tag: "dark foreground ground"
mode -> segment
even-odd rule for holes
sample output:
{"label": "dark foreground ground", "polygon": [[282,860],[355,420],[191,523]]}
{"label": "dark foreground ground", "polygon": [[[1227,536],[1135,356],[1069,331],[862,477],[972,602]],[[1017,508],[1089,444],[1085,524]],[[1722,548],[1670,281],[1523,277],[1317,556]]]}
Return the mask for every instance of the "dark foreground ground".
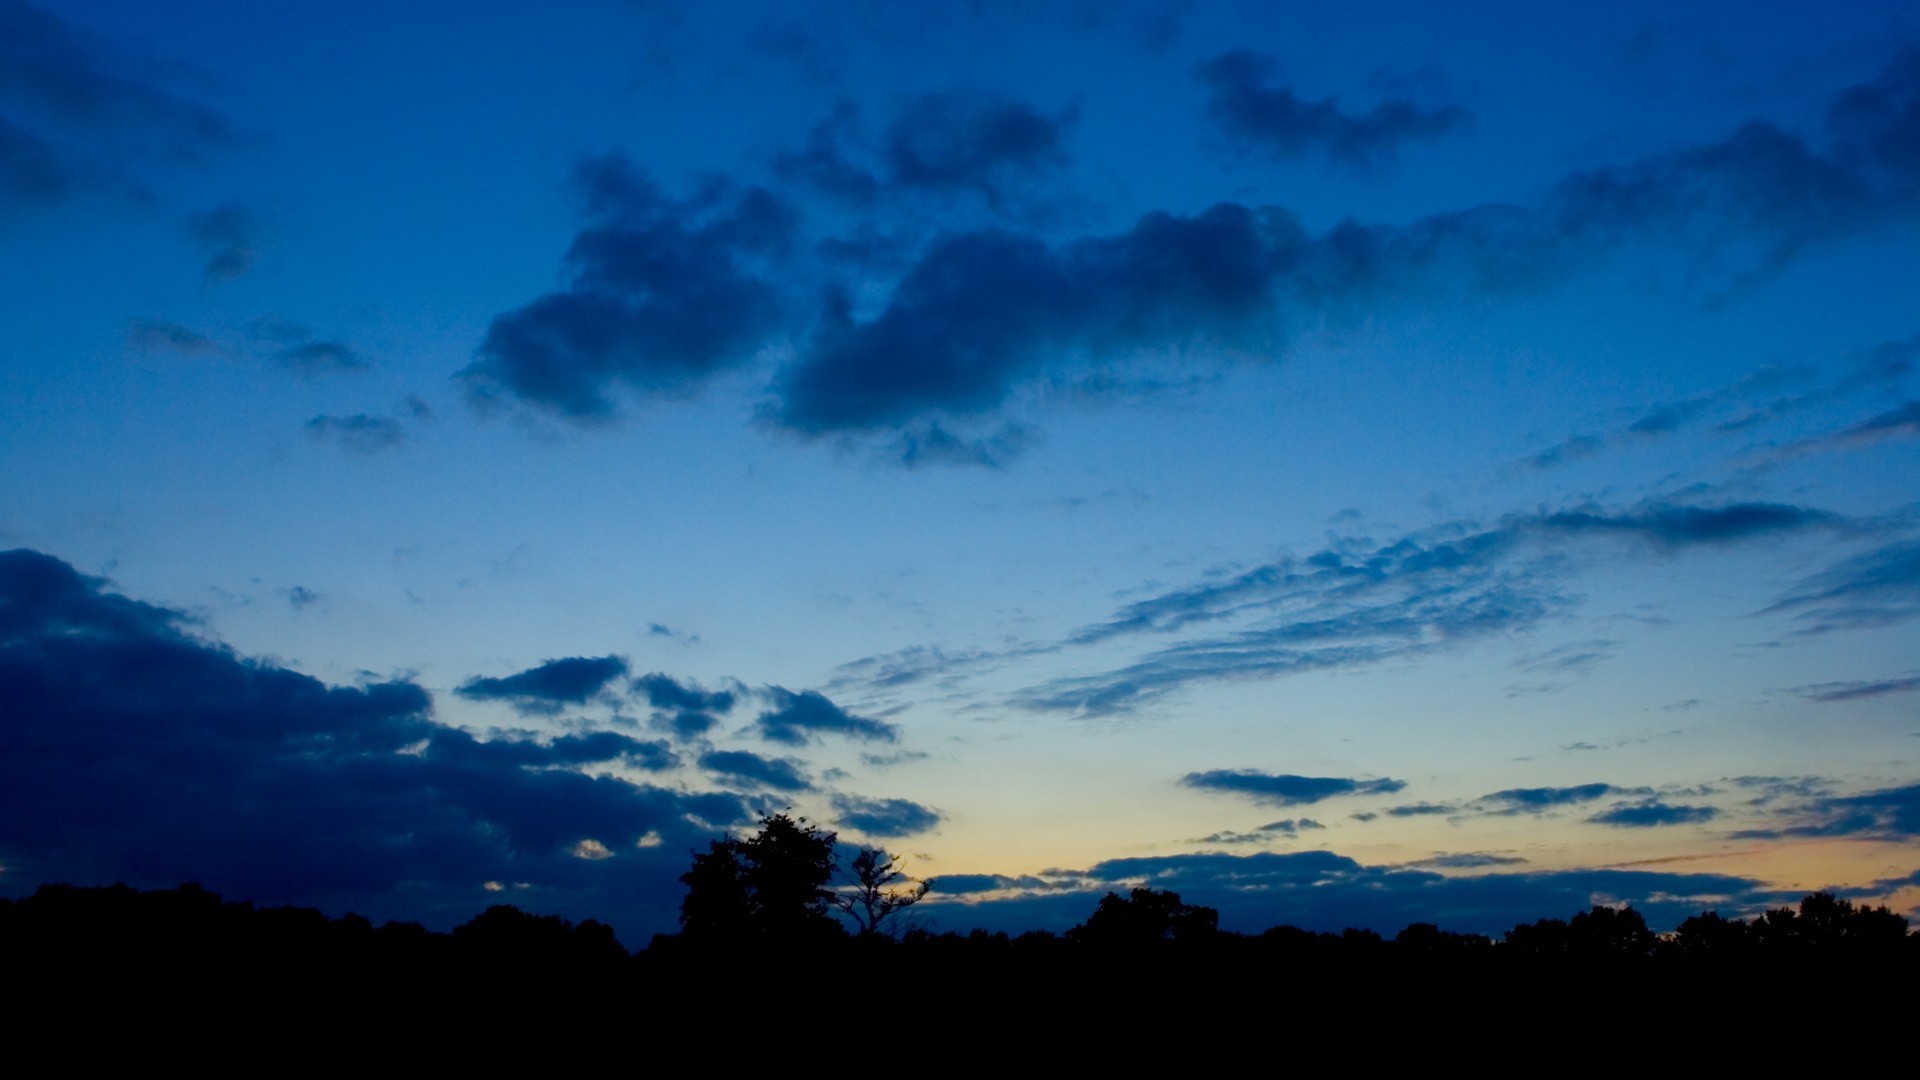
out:
{"label": "dark foreground ground", "polygon": [[1582,1073],[1606,1064],[1647,1070],[1871,1067],[1876,1054],[1911,1064],[1920,942],[1898,917],[1817,895],[1749,922],[1702,915],[1657,938],[1633,912],[1601,910],[1519,926],[1498,941],[1417,924],[1389,940],[1373,933],[1316,934],[1281,926],[1258,936],[1214,932],[1210,926],[1085,925],[1069,935],[909,935],[903,940],[825,936],[809,942],[697,941],[665,936],[630,954],[606,927],[494,908],[448,934],[295,908],[254,908],[193,887],[148,892],[56,886],[0,907],[7,1060],[126,1066],[186,1061],[253,1070],[308,1063],[547,1069],[558,1065],[733,1072],[769,1067],[948,1072],[947,1066],[1087,1071],[1093,1068],[1245,1068],[1373,1071],[1390,1063]]}

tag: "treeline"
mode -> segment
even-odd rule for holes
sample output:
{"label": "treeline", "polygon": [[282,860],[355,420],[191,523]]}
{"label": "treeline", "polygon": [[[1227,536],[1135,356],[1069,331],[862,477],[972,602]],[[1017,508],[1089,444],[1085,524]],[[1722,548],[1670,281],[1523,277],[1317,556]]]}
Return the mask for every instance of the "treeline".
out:
{"label": "treeline", "polygon": [[750,962],[752,957],[886,955],[898,969],[984,965],[1046,966],[1109,959],[1199,964],[1379,965],[1448,966],[1679,966],[1816,961],[1910,964],[1920,960],[1920,935],[1888,908],[1859,906],[1824,891],[1748,920],[1706,912],[1687,918],[1671,933],[1655,934],[1636,909],[1598,906],[1569,917],[1518,924],[1497,939],[1416,922],[1390,937],[1363,928],[1328,934],[1281,925],[1253,935],[1219,929],[1214,909],[1184,903],[1177,893],[1142,888],[1125,897],[1108,892],[1085,922],[1068,931],[935,933],[913,927],[897,935],[813,931],[801,936],[750,934],[732,938],[683,934],[656,935],[647,947],[631,954],[606,924],[530,914],[499,904],[445,933],[407,921],[376,925],[353,913],[335,919],[311,908],[254,906],[190,884],[164,890],[46,885],[22,901],[0,901],[0,952],[13,970],[168,973],[219,972],[238,977],[337,969],[411,977],[536,969],[582,976],[630,977],[651,968]]}

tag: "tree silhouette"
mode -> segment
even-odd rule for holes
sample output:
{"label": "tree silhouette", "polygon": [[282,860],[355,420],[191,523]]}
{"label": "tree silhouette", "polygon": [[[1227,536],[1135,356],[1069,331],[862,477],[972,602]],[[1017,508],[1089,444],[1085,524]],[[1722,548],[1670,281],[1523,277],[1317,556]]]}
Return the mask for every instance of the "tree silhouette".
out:
{"label": "tree silhouette", "polygon": [[862,935],[878,934],[886,920],[925,897],[931,887],[931,882],[920,881],[901,888],[895,883],[909,881],[892,854],[876,848],[863,847],[853,860],[850,870],[852,890],[836,894],[831,903],[852,917]]}
{"label": "tree silhouette", "polygon": [[828,911],[836,896],[827,886],[833,874],[836,835],[782,813],[763,818],[758,834],[743,839],[730,837],[712,841],[706,853],[696,853],[690,870],[679,879],[690,889],[681,909],[681,923],[687,938],[713,942],[753,940],[793,943],[833,937],[844,932]]}
{"label": "tree silhouette", "polygon": [[1218,912],[1213,908],[1184,904],[1176,892],[1134,887],[1129,898],[1123,898],[1112,892],[1107,893],[1087,921],[1067,932],[1070,939],[1101,947],[1135,947],[1168,941],[1190,943],[1212,938],[1217,932]]}

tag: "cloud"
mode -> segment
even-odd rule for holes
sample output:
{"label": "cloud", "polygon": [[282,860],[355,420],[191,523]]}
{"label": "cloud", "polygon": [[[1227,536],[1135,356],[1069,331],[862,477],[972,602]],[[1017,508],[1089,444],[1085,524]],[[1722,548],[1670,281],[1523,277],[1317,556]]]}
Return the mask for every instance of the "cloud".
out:
{"label": "cloud", "polygon": [[1920,540],[1898,540],[1872,550],[1837,561],[1827,569],[1803,579],[1789,593],[1763,610],[1761,614],[1791,613],[1800,627],[1793,632],[1798,635],[1815,635],[1841,630],[1866,629],[1900,624],[1920,617]]}
{"label": "cloud", "polygon": [[1847,531],[1853,524],[1824,510],[1771,503],[1737,503],[1715,506],[1656,501],[1616,510],[1591,506],[1508,516],[1491,525],[1457,521],[1383,542],[1364,538],[1341,539],[1306,558],[1286,558],[1129,603],[1106,620],[1069,634],[1060,647],[1093,645],[1127,636],[1187,634],[1210,624],[1236,624],[1236,629],[1188,637],[1106,672],[1061,677],[1015,693],[1015,703],[1030,709],[1100,715],[1129,711],[1191,683],[1358,667],[1429,652],[1530,626],[1573,605],[1556,587],[1569,553],[1606,544],[1628,544],[1628,554],[1665,556],[1817,530]]}
{"label": "cloud", "polygon": [[991,200],[999,197],[998,187],[1009,175],[1033,174],[1059,167],[1065,162],[1065,130],[1071,118],[1049,118],[1023,104],[977,93],[926,93],[915,98],[890,122],[882,136],[882,153],[893,184],[909,188],[956,188],[980,191]]}
{"label": "cloud", "polygon": [[185,222],[189,233],[207,254],[203,274],[209,282],[230,281],[245,275],[252,267],[257,226],[251,211],[241,203],[229,201],[210,210],[189,215]]}
{"label": "cloud", "polygon": [[1387,807],[1384,812],[1390,816],[1405,817],[1444,815],[1458,813],[1458,807],[1450,804],[1437,804],[1424,802]]}
{"label": "cloud", "polygon": [[1281,806],[1304,805],[1343,795],[1391,793],[1405,788],[1405,782],[1391,779],[1362,780],[1330,777],[1311,777],[1287,774],[1271,774],[1249,769],[1217,770],[1187,774],[1180,782],[1183,786],[1247,796],[1260,803]]}
{"label": "cloud", "polygon": [[1495,866],[1520,865],[1528,862],[1526,858],[1487,853],[1475,852],[1471,853],[1440,854],[1403,864],[1408,867],[1435,869],[1476,869]]}
{"label": "cloud", "polygon": [[737,696],[731,691],[706,691],[691,682],[681,682],[657,671],[634,679],[630,687],[634,693],[643,696],[654,711],[651,721],[654,727],[672,732],[677,738],[690,739],[705,735],[720,723],[719,716],[732,710]]}
{"label": "cloud", "polygon": [[1526,459],[1526,463],[1537,468],[1548,468],[1597,455],[1605,446],[1605,442],[1601,437],[1590,435],[1578,435],[1570,438]]}
{"label": "cloud", "polygon": [[617,154],[582,161],[574,178],[586,206],[587,223],[566,254],[567,287],[494,319],[471,364],[457,376],[479,402],[510,397],[573,421],[606,421],[619,411],[611,394],[616,387],[642,396],[685,392],[748,358],[781,329],[785,304],[770,268],[792,241],[796,212],[765,190],[720,187],[679,202],[663,196],[644,172]]}
{"label": "cloud", "polygon": [[1569,534],[1593,532],[1632,537],[1670,548],[1728,543],[1768,535],[1797,532],[1812,527],[1838,526],[1844,524],[1833,514],[1805,507],[1767,503],[1739,503],[1716,508],[1685,505],[1658,505],[1643,510],[1615,513],[1582,510],[1548,514],[1539,520],[1540,529]]}
{"label": "cloud", "polygon": [[525,714],[551,715],[567,705],[583,705],[601,693],[611,682],[626,675],[629,667],[622,657],[611,655],[597,658],[573,657],[545,661],[540,665],[509,676],[497,678],[473,677],[455,689],[457,695],[474,701],[500,701]]}
{"label": "cloud", "polygon": [[1197,75],[1208,88],[1207,115],[1220,130],[1244,150],[1259,149],[1284,162],[1318,151],[1334,162],[1359,170],[1374,170],[1391,163],[1403,143],[1465,131],[1472,123],[1472,114],[1459,106],[1424,108],[1404,98],[1391,98],[1362,113],[1345,112],[1334,97],[1316,102],[1302,101],[1287,87],[1270,85],[1277,65],[1272,57],[1237,49],[1200,64]]}
{"label": "cloud", "polygon": [[1785,816],[1790,823],[1777,828],[1744,830],[1732,834],[1734,838],[1775,839],[1855,836],[1905,842],[1920,836],[1920,783],[1901,787],[1881,789],[1857,795],[1816,797],[1786,812]]}
{"label": "cloud", "polygon": [[291,607],[297,610],[303,609],[319,602],[324,599],[324,595],[301,586],[293,586],[280,591]]}
{"label": "cloud", "polygon": [[950,928],[975,926],[1016,931],[1041,927],[1061,931],[1083,920],[1104,891],[1138,886],[1176,891],[1185,902],[1216,908],[1223,929],[1255,933],[1280,924],[1333,933],[1354,926],[1390,934],[1414,922],[1430,922],[1458,932],[1495,934],[1548,913],[1581,913],[1596,903],[1630,903],[1656,929],[1669,928],[1706,907],[1728,912],[1754,911],[1779,902],[1780,896],[1755,879],[1726,875],[1607,869],[1445,875],[1416,867],[1368,866],[1331,851],[1286,853],[1204,853],[1108,860],[1082,870],[1045,871],[1042,890],[1005,875],[976,875],[939,881],[936,896],[953,898],[932,904],[928,914]]}
{"label": "cloud", "polygon": [[1032,236],[999,229],[951,235],[934,243],[900,281],[883,310],[863,323],[853,317],[844,298],[828,304],[811,347],[779,376],[770,420],[802,435],[895,428],[937,416],[972,417],[998,409],[1016,385],[1090,352],[1124,354],[1153,345],[1188,341],[1250,346],[1270,331],[1272,262],[1297,241],[1297,225],[1225,203],[1194,217],[1152,213],[1118,236],[1083,239],[1057,249]]}
{"label": "cloud", "polygon": [[1576,786],[1507,789],[1483,796],[1476,802],[1498,808],[1495,812],[1514,813],[1538,813],[1563,806],[1590,801],[1621,790],[1606,783],[1593,783]]}
{"label": "cloud", "polygon": [[859,740],[893,742],[897,740],[898,728],[894,725],[848,713],[819,692],[809,690],[796,693],[777,686],[770,686],[765,692],[771,706],[755,720],[761,736],[768,741],[798,746],[806,745],[819,735],[840,735]]}
{"label": "cloud", "polygon": [[1621,804],[1591,816],[1588,820],[1594,823],[1622,827],[1639,828],[1698,823],[1713,820],[1719,813],[1716,807],[1668,804],[1655,800],[1634,804]]}
{"label": "cloud", "polygon": [[1920,676],[1867,681],[1852,681],[1821,683],[1793,688],[1793,692],[1816,702],[1836,702],[1858,700],[1920,691]]}
{"label": "cloud", "polygon": [[697,761],[701,767],[725,779],[784,792],[810,791],[814,787],[795,759],[772,759],[746,751],[716,751],[703,753]]}
{"label": "cloud", "polygon": [[128,348],[141,352],[173,352],[191,356],[217,356],[222,354],[222,348],[208,336],[192,328],[168,321],[151,319],[133,319],[128,324],[126,338]]}
{"label": "cloud", "polygon": [[906,799],[871,799],[837,793],[832,800],[838,823],[875,838],[893,838],[917,835],[935,828],[942,821],[942,815],[932,809]]}
{"label": "cloud", "polygon": [[360,454],[371,454],[397,448],[406,442],[407,434],[404,424],[398,419],[360,413],[344,416],[318,415],[303,425],[310,436],[318,441],[333,441],[344,448]]}
{"label": "cloud", "polygon": [[138,176],[145,166],[189,164],[240,142],[239,134],[224,115],[208,105],[172,91],[145,74],[161,67],[131,53],[108,51],[72,29],[59,15],[15,0],[0,0],[0,213],[27,206],[54,204],[85,193],[106,192],[141,197],[145,186]]}
{"label": "cloud", "polygon": [[[527,903],[643,927],[671,924],[686,850],[711,831],[746,821],[750,810],[738,793],[688,794],[575,771],[573,764],[629,760],[653,768],[664,749],[605,732],[538,740],[484,740],[434,722],[429,692],[405,680],[340,688],[192,635],[192,622],[176,611],[128,599],[45,553],[0,552],[0,697],[9,703],[0,724],[0,840],[9,892],[49,881],[170,886],[189,880],[264,904],[295,903],[452,925],[485,904],[484,881],[524,882]],[[593,840],[613,857],[584,861],[573,854],[583,840]]]}
{"label": "cloud", "polygon": [[1001,209],[1032,180],[1061,168],[1067,163],[1066,138],[1073,121],[1072,113],[1049,117],[1023,103],[980,92],[926,92],[900,103],[874,144],[862,136],[857,106],[844,101],[812,129],[804,149],[780,154],[774,160],[775,173],[784,180],[865,207],[911,195],[976,195],[992,208]]}
{"label": "cloud", "polygon": [[273,359],[282,366],[298,375],[308,377],[368,370],[372,366],[348,345],[338,341],[316,340],[289,345],[273,353]]}
{"label": "cloud", "polygon": [[[1610,445],[1639,443],[1668,436],[1706,416],[1763,395],[1773,395],[1713,427],[1718,435],[1745,431],[1799,412],[1844,400],[1866,389],[1898,385],[1912,369],[1915,355],[1920,353],[1920,334],[1881,342],[1851,354],[1845,371],[1829,382],[1793,393],[1779,394],[1780,388],[1812,379],[1816,370],[1810,366],[1762,366],[1733,383],[1693,397],[1648,406],[1635,420],[1607,432],[1577,435],[1523,460],[1530,467],[1548,468],[1597,455]],[[1903,411],[1897,408],[1845,431],[1790,443],[1777,449],[1777,456],[1792,456],[1812,450],[1860,445],[1907,433]]]}
{"label": "cloud", "polygon": [[1291,838],[1297,836],[1299,832],[1325,829],[1324,825],[1312,818],[1278,820],[1265,824],[1250,832],[1218,832],[1196,839],[1194,843],[1233,844],[1266,843],[1280,836]]}
{"label": "cloud", "polygon": [[[1021,104],[966,94],[936,94],[910,100],[869,145],[851,108],[841,108],[773,169],[785,184],[865,204],[854,226],[839,212],[808,218],[768,190],[715,179],[675,200],[617,154],[589,160],[577,171],[588,218],[566,257],[564,287],[496,318],[460,378],[477,401],[516,401],[585,424],[619,416],[624,399],[684,396],[759,357],[776,367],[756,418],[775,430],[809,439],[874,439],[900,465],[1002,463],[1029,436],[1016,411],[1056,387],[1109,376],[1130,364],[1176,386],[1236,362],[1283,358],[1296,328],[1554,288],[1628,246],[1655,245],[1686,255],[1688,290],[1738,291],[1779,272],[1805,250],[1906,219],[1920,203],[1920,163],[1895,148],[1920,140],[1910,103],[1920,82],[1920,49],[1834,99],[1824,123],[1803,135],[1757,120],[1720,139],[1564,176],[1533,203],[1469,206],[1392,224],[1348,220],[1314,233],[1286,208],[1223,202],[1195,213],[1148,212],[1121,229],[1071,234],[998,215],[999,227],[982,227],[950,207],[880,215],[881,204],[907,193],[984,192],[990,205],[1059,160],[1069,117],[1049,117]],[[1355,160],[1380,160],[1405,138],[1456,128],[1465,114],[1390,102],[1369,114],[1292,101],[1289,124],[1311,146]],[[1278,94],[1240,73],[1222,82],[1223,101],[1264,102]],[[1643,435],[1684,421],[1677,413],[1644,417]],[[1540,463],[1578,452],[1574,441]]]}

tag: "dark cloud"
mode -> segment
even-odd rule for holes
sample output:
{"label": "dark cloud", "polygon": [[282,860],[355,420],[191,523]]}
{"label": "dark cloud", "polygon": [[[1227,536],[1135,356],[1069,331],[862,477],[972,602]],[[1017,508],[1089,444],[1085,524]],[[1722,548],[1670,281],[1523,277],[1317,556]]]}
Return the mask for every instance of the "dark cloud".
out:
{"label": "dark cloud", "polygon": [[273,354],[273,359],[288,370],[306,377],[363,371],[369,369],[371,365],[348,345],[340,341],[314,340],[286,346]]}
{"label": "dark cloud", "polygon": [[928,93],[911,100],[888,125],[881,138],[882,156],[894,184],[908,188],[957,188],[979,191],[991,200],[999,198],[999,187],[1010,176],[1038,174],[1065,164],[1065,133],[1071,118],[1049,118],[1023,104],[977,93]]}
{"label": "dark cloud", "polygon": [[780,178],[864,207],[910,195],[975,195],[992,208],[1005,209],[1008,198],[1022,193],[1033,180],[1062,168],[1067,162],[1066,141],[1073,119],[1070,113],[1050,117],[1022,103],[979,92],[937,92],[920,94],[900,104],[875,141],[863,136],[857,106],[844,101],[811,130],[804,149],[778,154],[773,167]]}
{"label": "dark cloud", "polygon": [[[568,254],[566,287],[496,319],[461,378],[480,399],[513,398],[577,421],[604,419],[617,413],[616,390],[645,395],[688,392],[772,344],[793,344],[793,359],[775,373],[760,419],[797,436],[876,437],[899,464],[975,464],[1007,460],[1006,410],[1047,389],[1146,365],[1175,386],[1237,360],[1283,357],[1290,330],[1458,301],[1549,290],[1630,245],[1657,244],[1686,254],[1688,290],[1740,290],[1777,272],[1806,249],[1909,218],[1920,203],[1920,166],[1894,148],[1920,140],[1911,103],[1920,74],[1920,51],[1905,54],[1877,78],[1838,96],[1822,130],[1803,136],[1757,121],[1722,139],[1564,177],[1530,205],[1477,205],[1400,223],[1343,222],[1316,235],[1287,209],[1222,203],[1194,214],[1148,213],[1119,231],[1062,237],[1058,226],[979,228],[949,216],[949,231],[870,218],[841,236],[804,236],[798,215],[768,192],[716,182],[682,200],[669,199],[620,157],[594,159],[580,169],[589,220]],[[995,99],[945,93],[912,100],[870,146],[857,137],[857,115],[843,108],[815,131],[806,148],[775,163],[786,182],[876,205],[899,192],[985,191],[990,198],[1049,168],[1061,152],[1066,119]],[[1458,113],[1407,107],[1356,115],[1294,102],[1313,143],[1364,160],[1417,131],[1455,127]],[[892,254],[858,266],[860,289],[831,286],[842,272],[829,250]],[[1640,438],[1685,421],[1678,407],[1642,418]],[[1541,457],[1545,465],[1583,450],[1577,439]],[[789,302],[799,289],[825,292],[819,305]]]}
{"label": "dark cloud", "polygon": [[1472,113],[1456,105],[1426,108],[1404,98],[1391,98],[1364,112],[1346,112],[1333,97],[1317,102],[1300,100],[1288,87],[1271,85],[1277,64],[1272,57],[1236,49],[1201,64],[1197,75],[1208,88],[1207,115],[1228,138],[1245,150],[1257,149],[1285,162],[1317,151],[1335,162],[1360,170],[1373,170],[1393,162],[1402,143],[1464,131],[1472,123]]}
{"label": "dark cloud", "polygon": [[882,181],[873,170],[850,159],[846,148],[849,142],[858,139],[858,108],[850,102],[841,102],[811,130],[805,149],[781,153],[774,160],[775,173],[788,183],[802,185],[863,206],[872,204],[881,193]]}
{"label": "dark cloud", "polygon": [[130,321],[127,328],[126,340],[129,348],[141,352],[172,352],[196,356],[219,356],[223,351],[220,346],[205,334],[186,326],[164,320],[136,319]]}
{"label": "dark cloud", "polygon": [[932,809],[906,799],[871,799],[836,793],[832,801],[837,820],[843,826],[876,838],[894,838],[916,835],[933,829],[942,821],[942,815]]}
{"label": "dark cloud", "polygon": [[604,731],[565,735],[546,741],[498,738],[481,741],[464,732],[452,729],[441,729],[434,734],[436,752],[454,761],[532,768],[574,767],[617,762],[650,771],[662,771],[679,765],[679,757],[664,743],[639,740],[616,732]]}
{"label": "dark cloud", "polygon": [[1591,801],[1622,790],[1606,783],[1592,783],[1577,786],[1505,789],[1482,797],[1477,802],[1496,808],[1496,812],[1517,813],[1538,813],[1568,805]]}
{"label": "dark cloud", "polygon": [[1526,463],[1537,468],[1550,468],[1573,461],[1593,457],[1605,448],[1605,442],[1601,437],[1590,435],[1578,435],[1570,438],[1526,459]]}
{"label": "dark cloud", "polygon": [[1677,505],[1656,506],[1641,510],[1614,514],[1581,510],[1546,515],[1539,522],[1541,529],[1571,534],[1591,532],[1627,536],[1670,547],[1725,543],[1773,534],[1799,532],[1811,527],[1843,525],[1834,514],[1803,507],[1765,503],[1742,503],[1717,508]]}
{"label": "dark cloud", "polygon": [[397,448],[407,441],[407,433],[404,424],[397,419],[360,413],[346,416],[319,415],[308,421],[304,426],[310,436],[319,441],[331,441],[355,453],[370,454]]}
{"label": "dark cloud", "polygon": [[1920,691],[1920,676],[1867,681],[1849,681],[1815,684],[1794,688],[1793,692],[1816,702],[1840,702],[1880,697],[1894,694]]}
{"label": "dark cloud", "polygon": [[757,718],[756,723],[762,737],[769,741],[798,746],[807,744],[819,735],[839,735],[859,740],[895,742],[899,732],[895,725],[849,713],[818,692],[809,690],[796,693],[773,685],[765,690],[771,706]]}
{"label": "dark cloud", "polygon": [[324,597],[319,593],[301,586],[293,586],[280,591],[295,610],[303,609],[321,601]]}
{"label": "dark cloud", "polygon": [[728,712],[734,707],[736,696],[732,691],[707,691],[690,682],[680,682],[662,673],[650,673],[634,679],[631,688],[635,694],[643,695],[653,710],[652,722],[656,728],[669,731],[683,739],[692,739],[705,735],[720,723],[719,716]]}
{"label": "dark cloud", "polygon": [[702,641],[698,634],[678,630],[660,623],[649,623],[646,633],[650,637],[662,637],[683,645],[697,645]]}
{"label": "dark cloud", "polygon": [[520,713],[550,715],[567,705],[583,705],[601,693],[610,683],[628,674],[628,663],[621,657],[611,655],[597,658],[574,657],[549,660],[536,667],[506,677],[494,678],[474,677],[457,687],[454,693],[469,700],[505,702]]}
{"label": "dark cloud", "polygon": [[[50,881],[171,886],[187,880],[265,904],[297,903],[450,925],[487,903],[486,881],[524,883],[527,903],[644,927],[671,926],[686,850],[709,832],[746,821],[750,810],[736,793],[688,794],[575,771],[570,765],[624,760],[655,768],[664,750],[610,732],[498,743],[434,723],[428,691],[408,681],[337,687],[196,637],[180,613],[118,596],[59,560],[33,551],[0,555],[0,848],[10,892]],[[574,855],[588,839],[611,856],[585,860]]]}
{"label": "dark cloud", "polygon": [[935,421],[901,432],[890,455],[900,465],[910,470],[926,466],[976,466],[992,469],[1003,468],[1022,455],[1035,442],[1036,434],[1029,426],[1008,423],[984,437],[972,437],[955,434]]}
{"label": "dark cloud", "polygon": [[1436,804],[1425,802],[1401,805],[1386,808],[1384,812],[1390,816],[1401,817],[1429,816],[1453,814],[1458,812],[1458,807],[1450,804]]}
{"label": "dark cloud", "polygon": [[1526,864],[1528,860],[1521,857],[1474,852],[1470,853],[1439,854],[1404,864],[1409,867],[1435,869],[1475,869],[1487,867]]}
{"label": "dark cloud", "polygon": [[584,197],[588,223],[566,254],[567,287],[494,319],[471,364],[458,375],[481,401],[508,396],[575,421],[603,420],[616,414],[615,387],[639,394],[683,392],[748,358],[779,330],[785,304],[769,267],[793,240],[796,212],[765,190],[718,187],[681,202],[664,197],[644,173],[618,154],[583,161],[574,178]]}
{"label": "dark cloud", "polygon": [[1622,827],[1640,828],[1705,822],[1714,819],[1720,811],[1710,806],[1681,805],[1667,804],[1656,800],[1639,803],[1619,805],[1591,816],[1588,820],[1594,823]]}
{"label": "dark cloud", "polygon": [[1776,839],[1856,836],[1907,843],[1920,835],[1920,784],[1901,787],[1881,789],[1857,795],[1815,797],[1787,811],[1785,815],[1790,823],[1776,828],[1745,830],[1732,834],[1734,838]]}
{"label": "dark cloud", "polygon": [[1386,778],[1369,780],[1327,777],[1311,777],[1287,774],[1271,774],[1249,769],[1215,770],[1188,774],[1179,782],[1184,786],[1247,796],[1260,803],[1282,806],[1311,804],[1333,797],[1358,794],[1380,794],[1398,791],[1406,787],[1405,782]]}
{"label": "dark cloud", "polygon": [[1062,677],[1015,694],[1015,703],[1028,708],[1098,715],[1127,711],[1191,683],[1357,667],[1424,653],[1535,624],[1574,603],[1555,588],[1570,548],[1622,541],[1657,556],[1815,530],[1853,529],[1847,520],[1817,509],[1760,502],[1705,506],[1658,501],[1616,510],[1593,507],[1510,516],[1490,526],[1460,521],[1383,542],[1367,538],[1342,539],[1306,558],[1288,558],[1133,601],[1107,620],[1070,634],[1062,646],[1091,645],[1128,635],[1179,633],[1212,623],[1240,623],[1242,628],[1172,643],[1117,669],[1092,675]]}
{"label": "dark cloud", "polygon": [[1790,613],[1800,626],[1793,633],[1812,636],[1838,630],[1867,629],[1899,624],[1920,617],[1920,540],[1898,540],[1861,554],[1841,559],[1825,570],[1804,579],[1784,597],[1763,610],[1762,614]]}
{"label": "dark cloud", "polygon": [[1836,449],[1870,445],[1894,438],[1912,438],[1920,435],[1920,401],[1907,400],[1894,407],[1840,431],[1800,443],[1788,448],[1789,452],[1813,448]]}
{"label": "dark cloud", "polygon": [[1223,204],[1194,217],[1148,214],[1125,234],[1081,240],[1057,249],[1034,237],[1000,229],[947,236],[933,245],[898,284],[883,311],[863,323],[852,318],[844,301],[828,305],[811,348],[779,378],[771,418],[784,427],[806,434],[893,428],[937,415],[966,417],[998,409],[1016,385],[1091,351],[1123,354],[1153,345],[1185,341],[1249,346],[1271,329],[1271,285],[1276,262],[1301,241],[1290,219],[1259,215],[1244,207]]}
{"label": "dark cloud", "polygon": [[147,74],[161,67],[104,47],[72,29],[59,15],[15,0],[0,0],[0,213],[17,207],[54,203],[94,190],[141,196],[144,186],[137,175],[145,165],[190,163],[239,142],[239,135],[224,115],[209,106],[172,91]]}
{"label": "dark cloud", "polygon": [[1080,871],[1049,871],[1040,876],[1049,888],[1039,890],[1010,877],[975,875],[938,882],[938,894],[1026,893],[1002,898],[933,904],[927,914],[949,928],[976,926],[1017,931],[1039,927],[1061,931],[1083,920],[1103,891],[1137,886],[1177,891],[1185,902],[1216,908],[1223,929],[1254,933],[1279,924],[1335,933],[1352,926],[1390,934],[1414,922],[1431,922],[1458,932],[1496,934],[1548,912],[1573,913],[1587,910],[1596,902],[1631,903],[1655,929],[1666,929],[1707,907],[1735,914],[1779,903],[1779,895],[1754,879],[1714,874],[1684,874],[1631,870],[1577,870],[1527,873],[1443,874],[1419,868],[1368,866],[1329,851],[1245,854],[1209,853],[1110,860]]}
{"label": "dark cloud", "polygon": [[245,275],[252,267],[257,226],[253,214],[245,205],[231,201],[207,211],[190,215],[185,222],[190,234],[206,253],[206,261],[203,272],[207,281],[230,281]]}
{"label": "dark cloud", "polygon": [[1218,832],[1196,839],[1195,843],[1236,844],[1262,843],[1270,842],[1279,836],[1292,838],[1302,831],[1320,830],[1326,827],[1316,820],[1308,818],[1279,820],[1265,824],[1250,832]]}
{"label": "dark cloud", "polygon": [[716,751],[703,753],[698,760],[699,766],[724,779],[788,793],[813,790],[813,785],[801,768],[801,763],[793,759],[772,759],[746,751]]}

